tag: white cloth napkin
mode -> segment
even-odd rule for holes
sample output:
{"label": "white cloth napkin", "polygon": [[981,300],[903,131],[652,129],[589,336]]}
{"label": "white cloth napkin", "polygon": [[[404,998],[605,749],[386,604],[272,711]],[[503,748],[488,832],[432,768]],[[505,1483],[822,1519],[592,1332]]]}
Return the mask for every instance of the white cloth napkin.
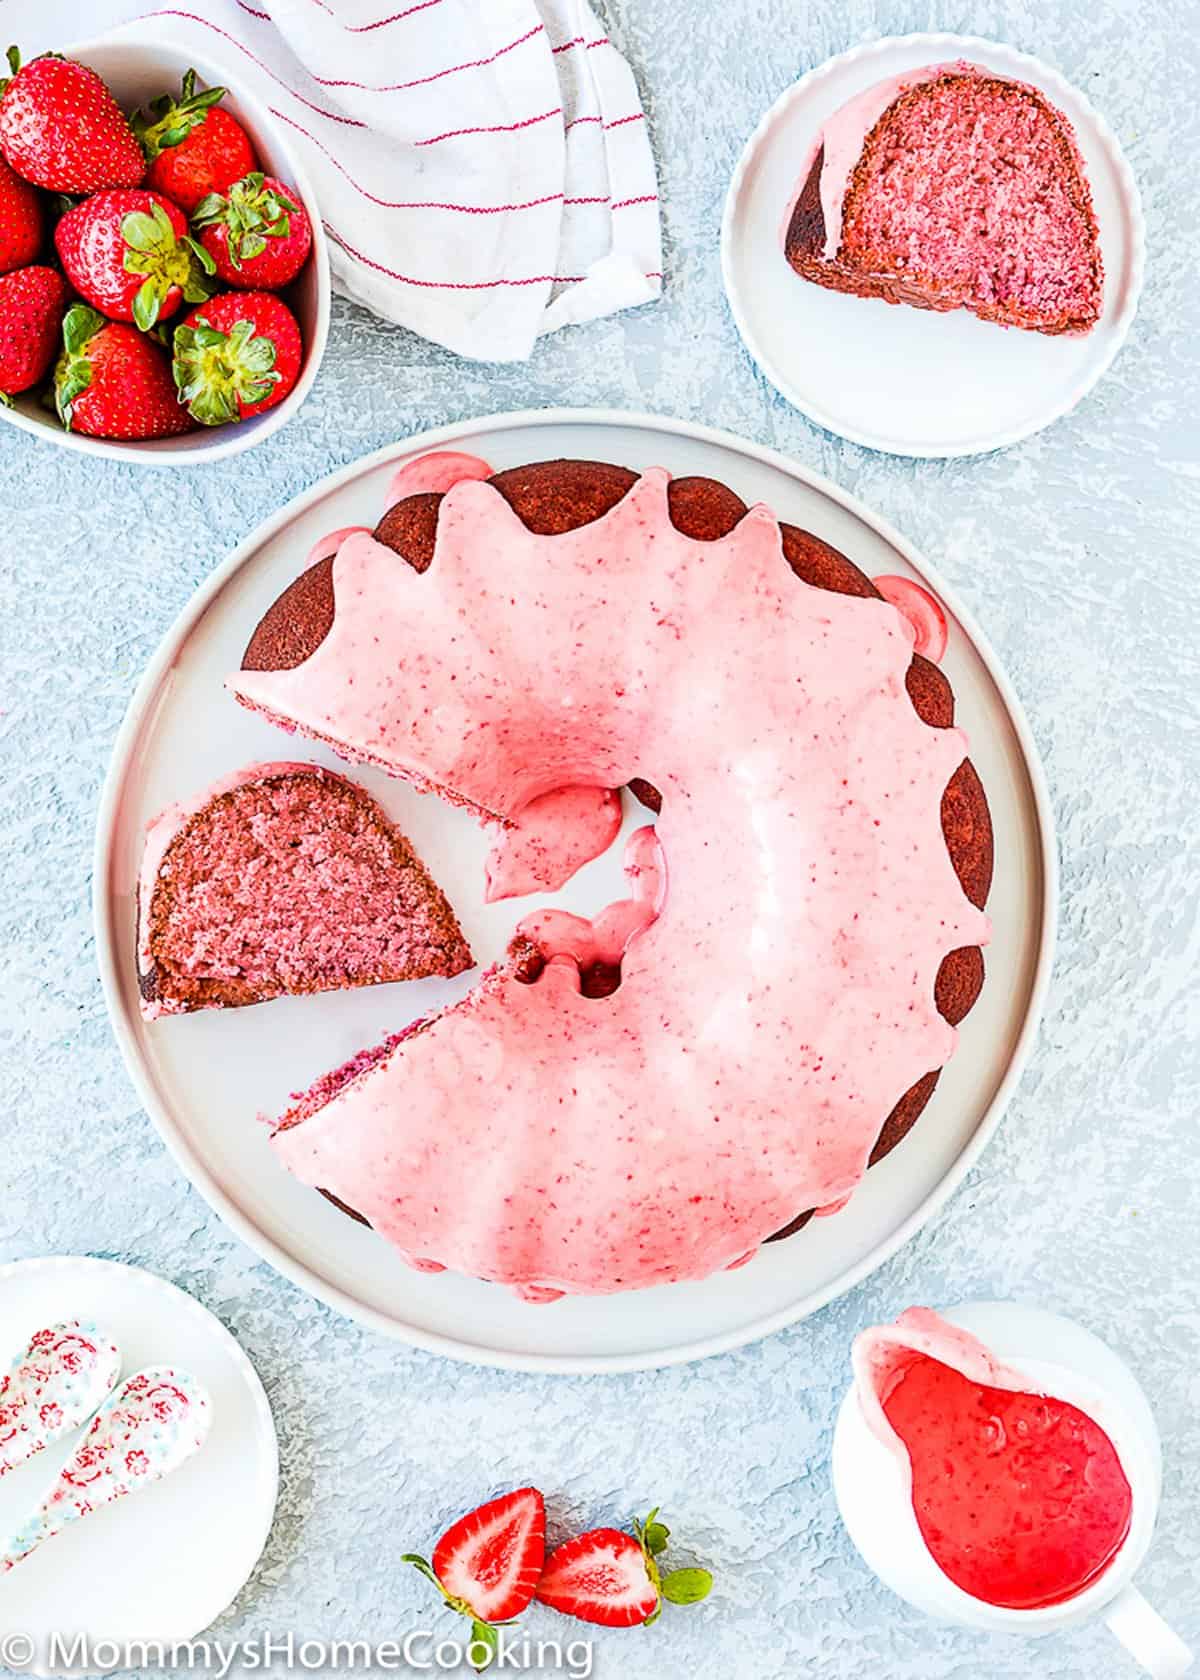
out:
{"label": "white cloth napkin", "polygon": [[645,117],[632,72],[584,0],[165,0],[90,0],[85,13],[76,0],[8,0],[4,27],[26,56],[117,26],[131,39],[163,39],[222,67],[222,78],[265,104],[309,172],[329,237],[335,286],[367,307],[465,356],[498,362],[528,357],[539,334],[655,299],[663,287],[656,176]]}

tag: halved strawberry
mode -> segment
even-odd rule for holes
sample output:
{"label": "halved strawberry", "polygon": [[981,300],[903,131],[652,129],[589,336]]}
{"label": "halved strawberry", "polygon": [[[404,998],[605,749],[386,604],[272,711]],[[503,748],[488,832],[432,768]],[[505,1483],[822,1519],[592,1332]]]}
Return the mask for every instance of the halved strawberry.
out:
{"label": "halved strawberry", "polygon": [[497,1649],[496,1628],[523,1612],[533,1599],[544,1561],[545,1510],[542,1494],[531,1486],[495,1498],[464,1515],[445,1532],[434,1547],[432,1565],[417,1554],[405,1554],[403,1560],[417,1568],[438,1587],[448,1606],[472,1621],[471,1646],[486,1654],[477,1666],[485,1666]]}
{"label": "halved strawberry", "polygon": [[657,1507],[643,1523],[634,1521],[632,1534],[613,1528],[594,1529],[563,1543],[548,1557],[535,1597],[554,1610],[595,1624],[617,1627],[646,1625],[658,1618],[663,1600],[683,1605],[698,1602],[707,1596],[713,1582],[710,1572],[699,1568],[679,1568],[662,1577],[656,1559],[667,1546],[670,1531],[658,1519]]}

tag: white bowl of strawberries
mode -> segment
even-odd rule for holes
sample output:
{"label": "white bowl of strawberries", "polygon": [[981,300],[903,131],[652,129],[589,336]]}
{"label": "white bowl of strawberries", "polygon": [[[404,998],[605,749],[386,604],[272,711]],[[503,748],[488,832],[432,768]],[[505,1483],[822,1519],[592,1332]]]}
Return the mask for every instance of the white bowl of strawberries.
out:
{"label": "white bowl of strawberries", "polygon": [[326,241],[312,191],[268,115],[215,64],[157,45],[102,39],[11,66],[0,99],[0,417],[40,437],[78,451],[150,465],[196,464],[245,450],[285,424],[304,400],[318,371],[328,332],[329,286]]}

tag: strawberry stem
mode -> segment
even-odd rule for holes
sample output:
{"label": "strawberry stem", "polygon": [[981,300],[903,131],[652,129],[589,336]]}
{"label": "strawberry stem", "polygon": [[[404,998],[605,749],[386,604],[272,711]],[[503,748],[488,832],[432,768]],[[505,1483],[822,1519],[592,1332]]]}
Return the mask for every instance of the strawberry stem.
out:
{"label": "strawberry stem", "polygon": [[[446,1589],[427,1560],[416,1554],[403,1554],[401,1561],[410,1564],[435,1585],[448,1607],[471,1621],[471,1637],[467,1650],[468,1659],[477,1672],[481,1672],[495,1659],[499,1651],[498,1627],[512,1625],[508,1623],[493,1624],[479,1617],[465,1600],[451,1595]],[[482,1650],[482,1657],[476,1661],[476,1650]]]}
{"label": "strawberry stem", "polygon": [[235,267],[261,253],[269,238],[285,237],[290,232],[290,215],[298,212],[298,205],[277,188],[265,186],[265,177],[261,171],[253,171],[231,186],[227,196],[213,192],[204,197],[193,212],[193,227],[200,228],[222,224],[227,228],[227,241],[230,259]]}
{"label": "strawberry stem", "polygon": [[[241,405],[249,406],[266,398],[282,376],[275,370],[276,347],[268,337],[255,336],[253,323],[248,319],[239,320],[227,335],[211,327],[201,315],[194,326],[180,325],[174,335],[173,371],[181,399],[194,419],[205,425],[219,425],[238,419]],[[413,1556],[404,1560],[419,1563]]]}
{"label": "strawberry stem", "polygon": [[196,71],[190,68],[184,75],[178,101],[166,93],[151,101],[146,114],[140,109],[134,112],[131,122],[134,132],[141,144],[148,163],[152,162],[162,151],[179,144],[197,127],[204,122],[207,111],[223,99],[227,90],[222,87],[206,88],[199,93],[195,91]]}
{"label": "strawberry stem", "polygon": [[56,411],[65,429],[71,430],[74,402],[91,385],[92,371],[86,352],[88,343],[107,323],[99,313],[87,305],[78,302],[67,311],[63,321],[63,349],[56,365],[54,376],[54,402]]}

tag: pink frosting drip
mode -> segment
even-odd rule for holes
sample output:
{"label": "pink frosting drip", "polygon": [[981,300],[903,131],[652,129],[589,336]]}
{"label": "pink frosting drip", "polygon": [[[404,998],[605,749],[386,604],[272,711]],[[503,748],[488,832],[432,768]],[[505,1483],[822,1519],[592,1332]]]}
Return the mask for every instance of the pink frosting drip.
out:
{"label": "pink frosting drip", "polygon": [[913,632],[915,652],[936,663],[940,662],[948,646],[948,628],[945,612],[937,598],[916,581],[901,575],[879,575],[872,580],[880,594],[901,612]]}
{"label": "pink frosting drip", "polygon": [[[957,1036],[934,1006],[934,978],[947,951],[987,940],[989,921],[964,898],[939,823],[941,792],[966,753],[963,733],[925,726],[905,692],[912,634],[890,604],[809,588],[789,570],[775,516],[758,505],[721,541],[690,540],[669,521],[666,471],[652,468],[601,521],[556,537],[531,534],[489,484],[460,481],[443,502],[432,567],[418,575],[367,536],[349,537],[334,560],[335,623],[315,654],[293,671],[236,673],[230,685],[243,701],[510,821],[532,800],[569,786],[619,787],[642,775],[662,791],[661,867],[634,847],[636,930],[600,916],[589,936],[623,950],[622,984],[605,998],[582,996],[575,961],[551,960],[535,984],[501,972],[375,1064],[309,1117],[275,1135],[282,1163],[357,1209],[406,1256],[532,1291],[603,1292],[705,1275],[739,1260],[802,1209],[838,1201],[858,1184],[883,1120],[914,1080],[948,1060]],[[537,929],[570,956],[579,927]]]}
{"label": "pink frosting drip", "polygon": [[478,456],[456,451],[432,451],[401,463],[388,483],[387,507],[416,494],[423,493],[444,493],[463,480],[483,480],[492,476],[493,470],[490,464]]}
{"label": "pink frosting drip", "polygon": [[567,787],[539,797],[524,808],[515,821],[498,827],[486,865],[488,903],[537,891],[556,891],[581,867],[607,849],[621,826],[621,803],[618,791],[591,787]]}

